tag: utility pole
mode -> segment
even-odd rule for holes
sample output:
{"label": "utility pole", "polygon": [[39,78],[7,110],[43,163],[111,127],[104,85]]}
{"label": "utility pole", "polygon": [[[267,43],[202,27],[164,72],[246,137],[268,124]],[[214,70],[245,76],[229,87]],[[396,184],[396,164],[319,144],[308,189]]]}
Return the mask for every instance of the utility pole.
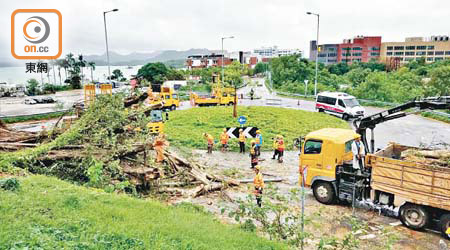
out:
{"label": "utility pole", "polygon": [[113,12],[119,11],[117,10],[119,9],[114,9],[112,10],[103,12],[104,20],[105,37],[106,45],[107,62],[108,68],[108,75],[107,79],[109,80],[109,84],[111,84],[111,80],[110,63],[109,55],[108,42],[107,34],[106,17],[106,13]]}
{"label": "utility pole", "polygon": [[224,46],[223,46],[225,38],[226,39],[233,39],[234,37],[235,36],[231,36],[227,37],[223,37],[221,38],[222,52],[222,60],[221,64],[222,72],[222,82],[224,82]]}
{"label": "utility pole", "polygon": [[318,61],[319,43],[319,33],[320,15],[317,13],[307,12],[306,14],[310,15],[314,15],[317,16],[317,31],[316,44],[316,48],[315,73],[315,82],[314,91],[314,95],[317,96],[317,87],[318,69]]}

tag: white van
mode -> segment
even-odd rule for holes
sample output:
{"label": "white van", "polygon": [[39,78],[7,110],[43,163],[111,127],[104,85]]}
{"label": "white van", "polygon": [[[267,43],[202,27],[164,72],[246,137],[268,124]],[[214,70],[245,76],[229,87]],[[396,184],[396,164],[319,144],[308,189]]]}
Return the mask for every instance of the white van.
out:
{"label": "white van", "polygon": [[317,95],[315,109],[319,112],[324,112],[340,117],[345,120],[347,120],[351,118],[355,118],[364,116],[365,110],[358,102],[355,97],[341,92],[322,92]]}

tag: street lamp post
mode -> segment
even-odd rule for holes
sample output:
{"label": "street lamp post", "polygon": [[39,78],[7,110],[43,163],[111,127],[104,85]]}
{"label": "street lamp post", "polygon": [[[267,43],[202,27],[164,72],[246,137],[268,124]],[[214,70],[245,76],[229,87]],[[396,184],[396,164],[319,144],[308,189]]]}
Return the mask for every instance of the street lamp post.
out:
{"label": "street lamp post", "polygon": [[314,95],[317,96],[317,87],[318,69],[318,59],[319,41],[319,31],[320,15],[317,13],[307,12],[306,14],[310,15],[314,15],[317,16],[317,30],[316,47],[316,52],[315,69],[315,82],[314,91]]}
{"label": "street lamp post", "polygon": [[228,37],[223,37],[221,38],[222,52],[222,60],[221,64],[222,72],[222,82],[224,82],[224,49],[223,44],[225,39],[233,39],[234,37],[235,36],[230,36]]}
{"label": "street lamp post", "polygon": [[115,9],[111,10],[103,12],[104,20],[105,37],[106,45],[107,62],[108,68],[108,76],[109,84],[111,84],[111,78],[110,65],[109,54],[108,43],[107,34],[106,17],[106,13],[113,12],[119,11],[117,10],[119,9]]}

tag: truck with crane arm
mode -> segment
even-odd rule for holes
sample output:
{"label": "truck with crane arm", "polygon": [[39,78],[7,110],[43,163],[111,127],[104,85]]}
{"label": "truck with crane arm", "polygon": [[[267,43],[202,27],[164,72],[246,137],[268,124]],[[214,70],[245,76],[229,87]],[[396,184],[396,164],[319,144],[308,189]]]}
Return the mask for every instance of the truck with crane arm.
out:
{"label": "truck with crane arm", "polygon": [[[347,202],[360,205],[369,208],[384,211],[389,214],[398,216],[402,223],[409,228],[417,230],[434,225],[445,237],[449,237],[447,233],[450,227],[450,158],[445,160],[443,165],[435,165],[402,157],[402,152],[409,150],[422,150],[422,149],[391,143],[385,148],[375,152],[374,131],[377,124],[406,116],[405,111],[415,108],[420,110],[429,109],[450,109],[450,97],[439,97],[411,101],[393,108],[364,117],[353,122],[357,132],[347,129],[337,129],[327,128],[312,132],[297,141],[300,143],[299,170],[300,174],[299,181],[312,188],[315,199],[324,204],[331,204],[335,202]],[[361,139],[365,154],[363,166],[356,168],[352,165],[352,143],[357,138]],[[371,130],[370,146],[367,140],[367,129]]]}

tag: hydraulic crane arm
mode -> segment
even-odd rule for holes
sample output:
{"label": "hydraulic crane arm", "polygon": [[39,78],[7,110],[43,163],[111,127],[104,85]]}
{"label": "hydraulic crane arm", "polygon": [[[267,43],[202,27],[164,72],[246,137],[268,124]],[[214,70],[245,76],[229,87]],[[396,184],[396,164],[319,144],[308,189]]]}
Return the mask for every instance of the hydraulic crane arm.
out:
{"label": "hydraulic crane arm", "polygon": [[[355,120],[353,123],[357,133],[361,135],[361,139],[364,145],[366,153],[370,152],[373,153],[374,151],[374,135],[373,131],[376,125],[387,121],[403,117],[409,114],[408,113],[402,112],[411,108],[416,108],[420,110],[431,109],[450,109],[450,96],[443,97],[436,97],[426,98],[419,100],[414,100],[387,110],[376,113],[372,115],[366,116],[360,119]],[[371,146],[369,151],[369,147],[367,141],[367,136],[366,131],[368,128],[371,129]]]}

